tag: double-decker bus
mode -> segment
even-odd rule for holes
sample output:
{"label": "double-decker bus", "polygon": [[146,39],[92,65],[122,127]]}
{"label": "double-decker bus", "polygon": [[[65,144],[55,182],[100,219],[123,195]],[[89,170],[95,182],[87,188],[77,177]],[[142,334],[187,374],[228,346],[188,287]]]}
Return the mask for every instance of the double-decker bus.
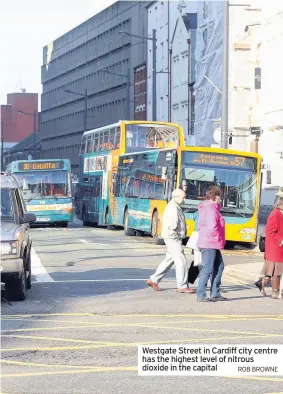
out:
{"label": "double-decker bus", "polygon": [[68,222],[72,221],[72,207],[71,184],[71,170],[70,161],[65,159],[49,160],[40,160],[14,161],[8,165],[6,171],[14,175],[21,187],[23,196],[28,212],[35,213],[37,224],[55,224],[61,227],[68,227]]}
{"label": "double-decker bus", "polygon": [[80,177],[77,197],[76,212],[77,216],[83,221],[84,225],[92,224],[93,225],[102,224],[110,226],[118,225],[114,216],[115,210],[114,187],[114,183],[117,172],[117,168],[120,156],[127,152],[141,151],[145,149],[153,150],[159,148],[177,147],[184,144],[182,130],[179,125],[165,122],[131,121],[120,121],[115,124],[88,131],[84,133],[82,140],[80,155]]}
{"label": "double-decker bus", "polygon": [[[212,185],[220,186],[222,193],[222,206],[221,211],[226,223],[226,239],[231,242],[255,242],[257,229],[261,180],[261,158],[258,154],[214,148],[192,147],[185,147],[182,128],[177,124],[153,122],[121,122],[117,124],[85,133],[83,138],[81,166],[83,169],[80,182],[81,188],[80,198],[82,206],[81,210],[84,223],[100,223],[110,226],[122,226],[126,235],[133,235],[138,231],[151,234],[157,245],[164,241],[160,238],[163,212],[174,188],[179,187],[186,181],[188,187],[185,201],[182,207],[185,214],[187,225],[187,236],[189,237],[194,229],[194,222],[197,216],[198,204],[204,199],[207,188]],[[106,132],[106,144],[110,144],[107,151],[101,135]],[[113,133],[111,144],[109,135]]]}

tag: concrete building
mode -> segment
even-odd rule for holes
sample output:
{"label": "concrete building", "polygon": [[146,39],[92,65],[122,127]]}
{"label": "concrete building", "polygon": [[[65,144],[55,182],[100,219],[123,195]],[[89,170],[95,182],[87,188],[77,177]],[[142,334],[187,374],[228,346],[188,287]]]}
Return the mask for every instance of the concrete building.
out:
{"label": "concrete building", "polygon": [[1,105],[0,114],[0,120],[3,127],[4,152],[10,149],[19,142],[26,138],[33,132],[34,126],[33,120],[33,116],[25,115],[18,112],[19,110],[28,113],[33,114],[35,110],[38,116],[38,93],[27,93],[23,92],[21,93],[11,93],[7,95],[7,104]]}
{"label": "concrete building", "polygon": [[[184,123],[185,133],[188,134],[188,93],[184,96],[184,90],[189,90],[188,84],[189,80],[189,67],[193,73],[194,66],[192,58],[194,52],[191,47],[190,52],[187,40],[191,38],[189,30],[194,30],[194,15],[198,7],[198,1],[157,1],[151,2],[147,8],[147,35],[151,38],[153,29],[156,29],[157,46],[157,62],[156,66],[157,76],[157,87],[156,106],[157,119],[161,121],[173,121],[174,118]],[[152,41],[148,41],[147,58],[147,118],[152,119]],[[182,96],[182,100],[177,99],[179,92]],[[172,52],[174,50],[175,62],[173,60]],[[179,75],[176,73],[179,67]]]}
{"label": "concrete building", "polygon": [[[118,34],[122,30],[136,35],[146,36],[146,7],[149,2],[139,1],[118,1],[56,40],[45,47],[43,51],[42,82],[43,86],[41,126],[42,144],[42,158],[67,158],[71,160],[73,173],[78,173],[79,167],[79,148],[84,127],[84,118],[85,92],[87,88],[87,130],[116,122],[122,118],[139,119],[145,119],[147,111],[145,107],[146,99],[145,71],[146,57],[146,41],[132,36]],[[130,80],[130,102],[128,98],[128,72]],[[69,93],[64,90],[76,92],[80,94]]]}

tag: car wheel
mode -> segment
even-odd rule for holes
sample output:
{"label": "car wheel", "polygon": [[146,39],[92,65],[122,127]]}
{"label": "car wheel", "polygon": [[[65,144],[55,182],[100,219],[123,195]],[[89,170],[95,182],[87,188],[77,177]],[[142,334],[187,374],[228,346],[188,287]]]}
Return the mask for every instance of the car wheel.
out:
{"label": "car wheel", "polygon": [[8,299],[12,301],[24,301],[26,297],[27,290],[27,286],[26,271],[24,265],[19,279],[11,279],[6,282],[5,285],[7,296]]}
{"label": "car wheel", "polygon": [[26,272],[30,273],[29,274],[26,282],[27,289],[30,289],[31,287],[31,278],[32,274],[31,267],[31,251],[29,251],[29,253],[27,257],[26,264]]}

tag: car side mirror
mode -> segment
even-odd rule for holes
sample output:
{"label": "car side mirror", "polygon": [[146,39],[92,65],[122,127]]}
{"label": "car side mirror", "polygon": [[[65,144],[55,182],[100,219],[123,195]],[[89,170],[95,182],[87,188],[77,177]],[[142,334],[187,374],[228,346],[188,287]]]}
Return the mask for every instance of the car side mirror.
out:
{"label": "car side mirror", "polygon": [[36,221],[36,217],[35,215],[31,213],[28,213],[26,214],[22,217],[20,219],[20,224],[29,223],[35,222]]}

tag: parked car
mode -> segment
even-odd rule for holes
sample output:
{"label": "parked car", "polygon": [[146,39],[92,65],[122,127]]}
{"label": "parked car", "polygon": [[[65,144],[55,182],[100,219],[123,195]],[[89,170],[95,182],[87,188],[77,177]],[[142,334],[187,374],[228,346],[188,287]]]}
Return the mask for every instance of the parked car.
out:
{"label": "parked car", "polygon": [[20,188],[14,176],[7,175],[1,172],[0,185],[1,194],[0,205],[1,235],[1,282],[5,284],[6,296],[9,300],[20,301],[25,300],[27,291],[31,286],[31,250],[32,242],[30,234],[30,223],[36,220],[35,214],[27,213],[25,204],[21,194]]}

